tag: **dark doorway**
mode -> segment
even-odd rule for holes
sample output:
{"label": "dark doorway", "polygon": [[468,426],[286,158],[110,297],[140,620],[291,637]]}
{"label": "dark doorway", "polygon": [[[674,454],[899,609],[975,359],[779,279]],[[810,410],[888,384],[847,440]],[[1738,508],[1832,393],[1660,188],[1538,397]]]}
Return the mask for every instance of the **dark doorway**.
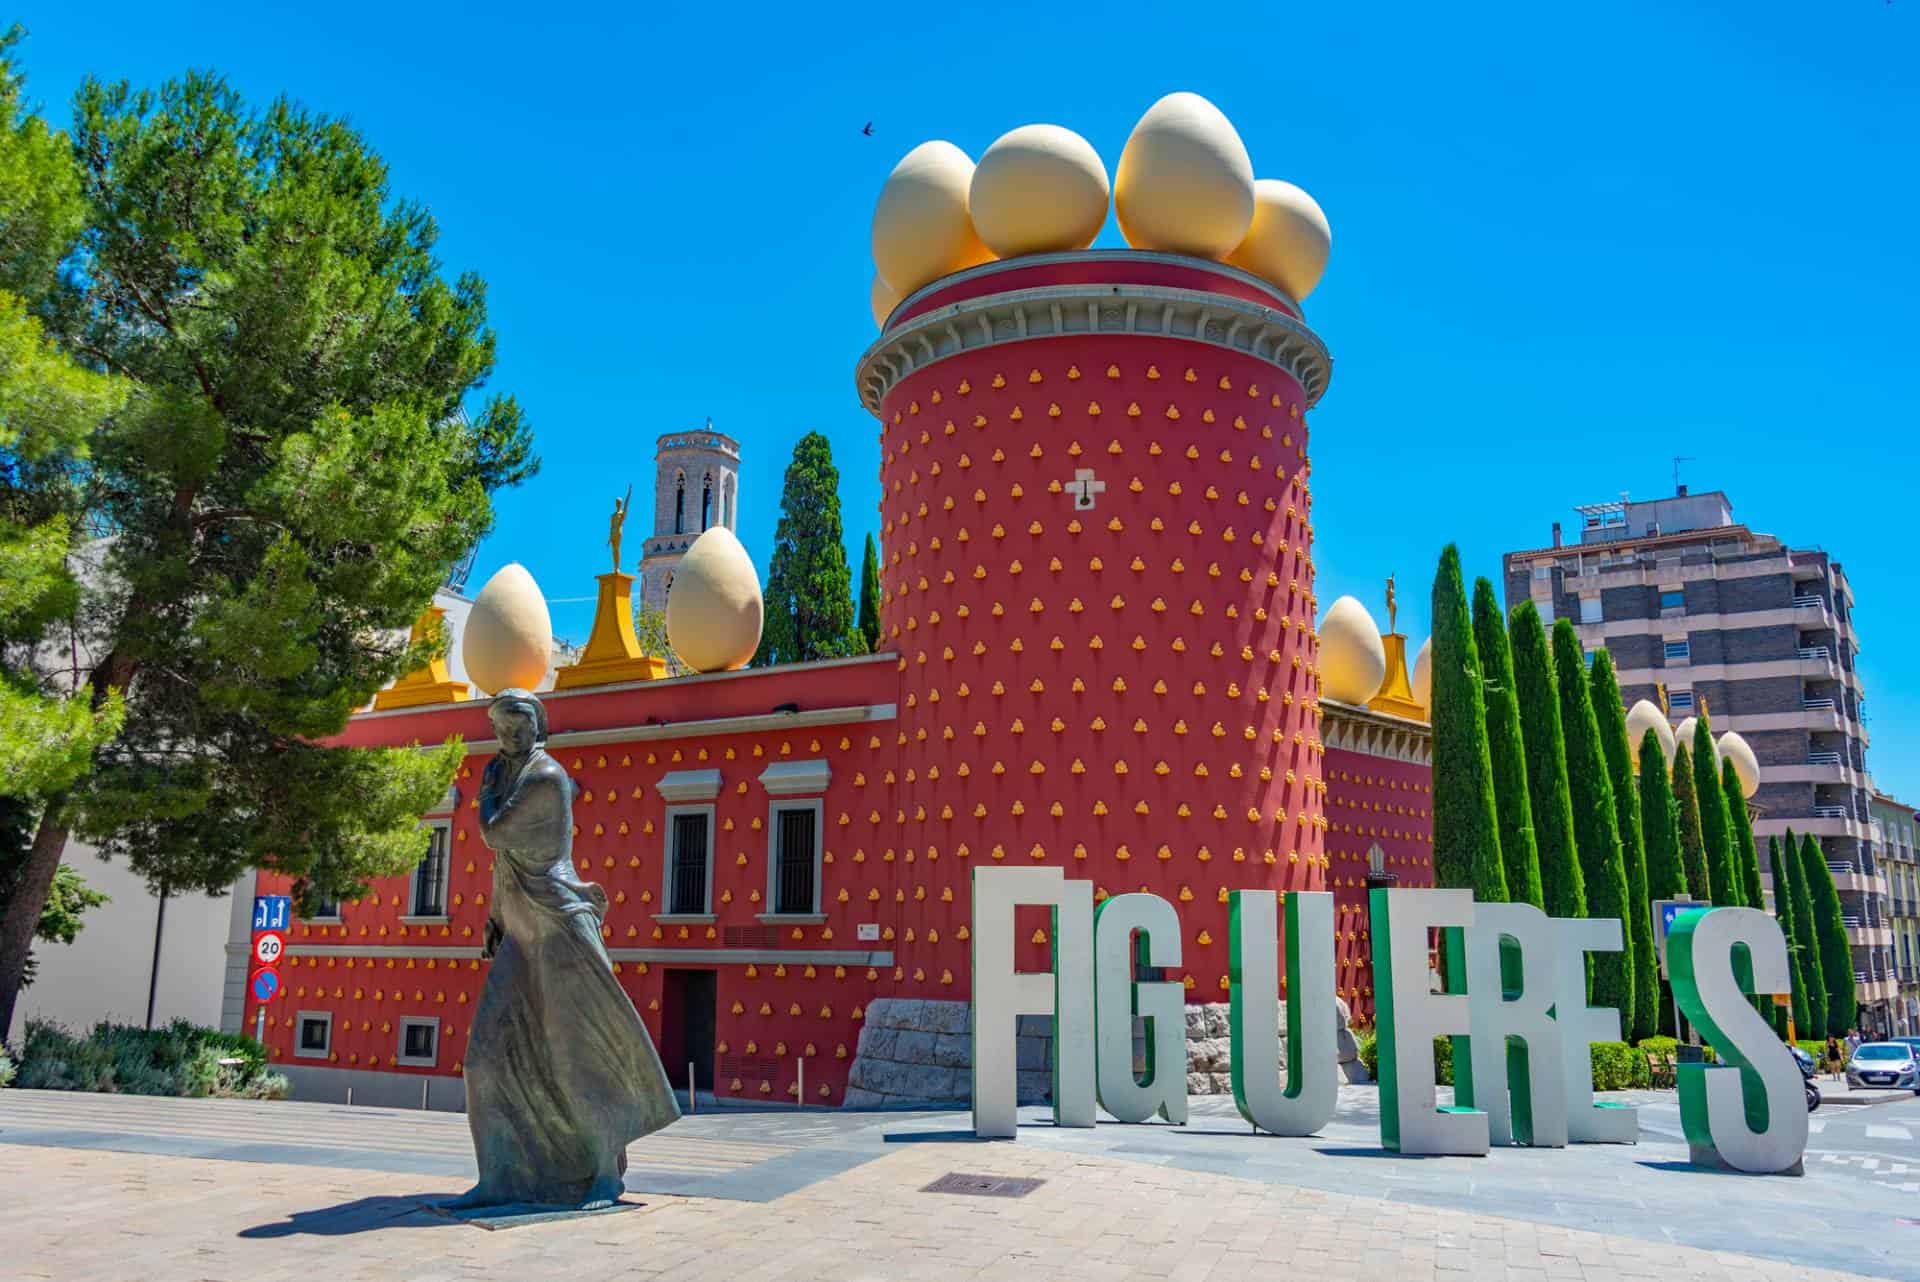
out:
{"label": "dark doorway", "polygon": [[670,1083],[678,1089],[686,1089],[689,1060],[693,1066],[696,1089],[713,1090],[716,1022],[716,974],[713,970],[668,969],[664,973],[661,1053]]}

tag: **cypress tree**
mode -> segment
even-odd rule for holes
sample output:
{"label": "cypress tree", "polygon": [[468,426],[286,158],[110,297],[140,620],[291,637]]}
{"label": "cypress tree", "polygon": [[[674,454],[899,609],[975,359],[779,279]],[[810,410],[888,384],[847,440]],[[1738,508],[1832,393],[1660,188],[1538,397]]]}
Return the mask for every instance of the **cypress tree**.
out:
{"label": "cypress tree", "polygon": [[1851,946],[1846,938],[1838,892],[1818,841],[1808,834],[1802,844],[1802,866],[1807,881],[1827,1000],[1825,1031],[1829,1036],[1843,1036],[1854,1027],[1857,1017],[1856,991]]}
{"label": "cypress tree", "polygon": [[1676,746],[1672,767],[1672,787],[1676,805],[1682,856],[1687,882],[1687,892],[1696,900],[1714,902],[1710,867],[1706,856],[1699,807],[1695,792],[1695,776],[1689,747],[1683,743]]}
{"label": "cypress tree", "polygon": [[1473,631],[1483,671],[1485,714],[1499,825],[1499,837],[1508,892],[1513,901],[1545,907],[1527,780],[1525,751],[1510,647],[1503,616],[1491,583],[1484,576],[1476,579],[1472,608]]}
{"label": "cypress tree", "polygon": [[1436,884],[1442,887],[1471,888],[1480,900],[1503,903],[1508,897],[1499,839],[1499,827],[1483,697],[1483,676],[1469,616],[1457,547],[1449,543],[1442,552],[1431,594],[1432,648],[1433,820]]}
{"label": "cypress tree", "polygon": [[798,443],[786,472],[765,597],[765,627],[753,664],[789,663],[847,656],[861,652],[844,543],[838,488],[839,479],[826,436],[810,431]]}
{"label": "cypress tree", "polygon": [[[1552,651],[1559,694],[1570,793],[1572,798],[1576,840],[1590,917],[1625,919],[1629,911],[1628,887],[1613,791],[1590,694],[1589,676],[1578,637],[1570,620],[1559,619],[1552,630]],[[1630,924],[1622,929],[1629,951],[1599,954],[1593,958],[1593,1003],[1618,1008],[1623,1029],[1633,1029],[1636,991]]]}
{"label": "cypress tree", "polygon": [[1738,874],[1747,906],[1765,908],[1764,890],[1759,875],[1756,844],[1743,786],[1731,761],[1722,761],[1721,786],[1730,821],[1730,847],[1738,859]]}
{"label": "cypress tree", "polygon": [[1787,864],[1782,858],[1778,838],[1769,836],[1769,866],[1774,888],[1774,913],[1782,929],[1788,948],[1791,995],[1790,1007],[1795,1028],[1803,1037],[1811,1027],[1805,976],[1800,949],[1796,946],[1797,932],[1795,928],[1792,883],[1786,870]]}
{"label": "cypress tree", "polygon": [[1623,703],[1610,653],[1603,648],[1596,656],[1590,672],[1591,698],[1612,792],[1627,884],[1626,933],[1630,948],[1635,998],[1634,1017],[1630,1026],[1623,1023],[1623,1034],[1633,1042],[1654,1034],[1657,1028],[1659,996],[1658,963],[1654,946],[1645,855],[1637,786],[1634,781],[1633,751],[1629,743]]}
{"label": "cypress tree", "polygon": [[1828,1007],[1825,978],[1810,889],[1801,855],[1800,845],[1790,828],[1783,838],[1782,858],[1791,887],[1795,953],[1800,965],[1805,988],[1807,1015],[1803,1036],[1816,1039],[1825,1035]]}
{"label": "cypress tree", "polygon": [[858,628],[868,653],[878,653],[881,648],[881,630],[879,614],[880,585],[877,548],[873,535],[870,531],[865,537],[858,608]]}
{"label": "cypress tree", "polygon": [[[1638,749],[1639,768],[1638,787],[1641,826],[1645,848],[1645,861],[1649,914],[1651,900],[1674,898],[1687,892],[1685,873],[1681,857],[1677,809],[1668,773],[1669,763],[1657,732],[1647,730]],[[1673,1008],[1664,983],[1658,980],[1656,968],[1656,1013],[1659,1030],[1667,1036],[1675,1035]]]}
{"label": "cypress tree", "polygon": [[1555,917],[1583,917],[1587,915],[1585,890],[1576,846],[1558,693],[1545,630],[1533,601],[1523,601],[1511,611],[1509,635],[1526,760],[1528,787],[1546,911]]}
{"label": "cypress tree", "polygon": [[1732,850],[1731,823],[1719,778],[1720,765],[1707,716],[1703,712],[1696,720],[1691,748],[1694,791],[1700,817],[1701,830],[1715,904],[1722,906],[1744,905],[1745,891]]}

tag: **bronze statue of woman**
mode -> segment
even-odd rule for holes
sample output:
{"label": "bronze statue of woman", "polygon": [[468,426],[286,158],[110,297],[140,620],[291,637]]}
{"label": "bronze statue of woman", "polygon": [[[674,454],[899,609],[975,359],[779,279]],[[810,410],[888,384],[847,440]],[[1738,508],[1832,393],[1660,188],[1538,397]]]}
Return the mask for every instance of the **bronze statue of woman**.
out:
{"label": "bronze statue of woman", "polygon": [[607,900],[602,888],[579,879],[572,861],[573,780],[542,747],[547,735],[546,711],[535,695],[515,688],[494,697],[488,713],[501,748],[485,769],[479,800],[480,833],[495,855],[492,899],[483,954],[493,960],[474,1018],[464,1065],[469,1122],[479,1171],[478,1186],[446,1207],[459,1211],[512,1204],[592,1210],[611,1205],[621,1195],[627,1144],[676,1120],[680,1112],[648,1032],[612,970],[600,933]]}

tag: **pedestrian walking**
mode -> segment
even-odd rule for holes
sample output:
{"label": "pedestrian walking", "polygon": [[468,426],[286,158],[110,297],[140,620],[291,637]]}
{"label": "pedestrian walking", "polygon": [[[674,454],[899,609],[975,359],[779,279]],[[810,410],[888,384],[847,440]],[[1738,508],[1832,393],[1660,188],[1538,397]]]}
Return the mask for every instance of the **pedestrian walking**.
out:
{"label": "pedestrian walking", "polygon": [[1843,1077],[1843,1051],[1840,1041],[1834,1035],[1829,1035],[1826,1045],[1824,1058],[1826,1068],[1829,1074],[1836,1078]]}

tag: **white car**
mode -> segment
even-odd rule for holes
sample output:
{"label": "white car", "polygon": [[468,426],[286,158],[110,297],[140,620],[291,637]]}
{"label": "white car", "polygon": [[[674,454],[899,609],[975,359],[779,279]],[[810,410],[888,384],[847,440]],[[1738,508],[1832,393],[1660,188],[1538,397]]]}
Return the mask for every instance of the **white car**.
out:
{"label": "white car", "polygon": [[1920,1063],[1915,1062],[1915,1047],[1899,1042],[1873,1042],[1862,1044],[1855,1049],[1846,1067],[1846,1077],[1849,1085],[1856,1088],[1869,1087],[1908,1089],[1920,1095]]}

